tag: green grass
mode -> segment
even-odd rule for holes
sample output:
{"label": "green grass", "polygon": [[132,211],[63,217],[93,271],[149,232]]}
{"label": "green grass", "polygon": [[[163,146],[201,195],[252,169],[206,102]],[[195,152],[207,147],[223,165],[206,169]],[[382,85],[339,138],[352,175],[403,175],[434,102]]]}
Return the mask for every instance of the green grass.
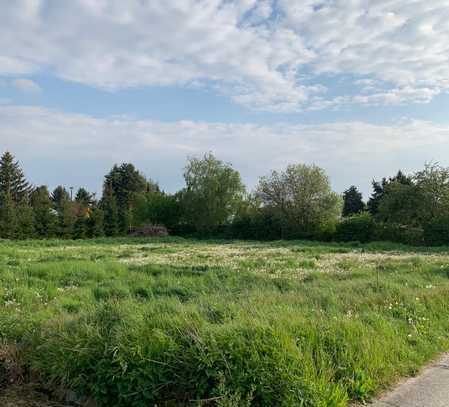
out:
{"label": "green grass", "polygon": [[[93,241],[36,241],[0,243],[0,349],[16,348],[20,367],[51,388],[65,388],[94,398],[99,406],[198,405],[236,406],[346,406],[349,401],[365,401],[402,376],[413,374],[439,352],[449,349],[449,253],[446,248],[420,249],[382,243],[337,245],[306,242],[237,242],[203,241],[165,238],[161,239],[104,239]],[[0,376],[3,370],[0,351]]]}

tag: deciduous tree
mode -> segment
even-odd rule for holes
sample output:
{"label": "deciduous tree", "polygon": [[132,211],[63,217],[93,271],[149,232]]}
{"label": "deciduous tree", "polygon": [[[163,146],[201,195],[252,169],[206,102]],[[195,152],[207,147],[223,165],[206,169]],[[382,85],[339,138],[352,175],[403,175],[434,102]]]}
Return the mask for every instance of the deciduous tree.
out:
{"label": "deciduous tree", "polygon": [[322,169],[314,165],[297,164],[288,166],[284,172],[273,171],[270,175],[260,179],[257,189],[257,194],[265,208],[271,211],[280,219],[283,237],[287,234],[295,236],[306,237],[315,235],[321,230],[336,222],[341,210],[341,201],[339,196],[331,190],[329,179]]}
{"label": "deciduous tree", "polygon": [[210,233],[219,226],[230,220],[235,213],[245,189],[240,177],[239,172],[235,170],[228,164],[215,158],[213,154],[209,153],[204,155],[202,159],[194,158],[189,159],[185,168],[184,177],[187,186],[183,192],[183,204],[188,221],[192,223],[200,233]]}

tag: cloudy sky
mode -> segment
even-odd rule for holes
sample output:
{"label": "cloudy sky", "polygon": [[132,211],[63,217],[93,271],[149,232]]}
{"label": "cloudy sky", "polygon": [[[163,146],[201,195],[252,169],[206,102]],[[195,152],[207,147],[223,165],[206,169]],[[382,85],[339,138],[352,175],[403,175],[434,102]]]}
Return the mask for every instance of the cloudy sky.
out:
{"label": "cloudy sky", "polygon": [[400,168],[406,171],[417,170],[427,161],[437,161],[449,167],[449,0],[69,0],[0,0],[0,149],[13,151],[34,184],[86,186],[95,191],[100,190],[103,176],[114,163],[133,162],[146,175],[158,181],[165,190],[173,191],[182,186],[182,170],[187,156],[197,156],[208,151],[233,164],[251,188],[260,175],[296,162],[315,163],[328,171],[335,189],[340,192],[353,183],[368,194],[371,179],[391,175]]}

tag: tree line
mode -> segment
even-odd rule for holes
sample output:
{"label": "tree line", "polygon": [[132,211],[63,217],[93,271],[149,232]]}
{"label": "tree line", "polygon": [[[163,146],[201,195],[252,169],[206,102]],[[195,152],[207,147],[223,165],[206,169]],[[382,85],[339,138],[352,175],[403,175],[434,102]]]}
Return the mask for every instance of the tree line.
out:
{"label": "tree line", "polygon": [[84,188],[80,188],[73,197],[62,184],[50,192],[46,186],[33,186],[28,182],[20,165],[11,153],[5,152],[0,159],[0,239],[52,238],[79,239],[107,236],[123,236],[144,225],[164,225],[171,234],[246,239],[309,239],[354,241],[387,240],[413,244],[449,244],[449,170],[436,164],[427,164],[423,170],[407,175],[399,171],[395,176],[372,182],[373,192],[366,203],[356,186],[351,186],[341,195],[332,191],[329,179],[324,170],[315,165],[291,164],[282,171],[274,171],[260,178],[254,192],[247,191],[237,170],[209,153],[200,158],[189,158],[184,169],[185,187],[173,194],[164,192],[157,183],[145,177],[130,163],[115,165],[104,178],[102,195],[100,199]]}

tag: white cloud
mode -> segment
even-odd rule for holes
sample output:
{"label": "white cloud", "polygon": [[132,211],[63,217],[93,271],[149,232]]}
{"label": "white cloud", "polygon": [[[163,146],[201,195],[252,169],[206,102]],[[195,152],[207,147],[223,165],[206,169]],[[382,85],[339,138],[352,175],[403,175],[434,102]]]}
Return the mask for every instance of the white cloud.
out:
{"label": "white cloud", "polygon": [[391,175],[400,168],[407,171],[419,168],[425,161],[440,160],[442,165],[447,165],[449,126],[441,126],[421,121],[405,121],[392,125],[375,125],[362,122],[337,123],[308,125],[277,124],[269,125],[209,123],[186,121],[170,123],[121,117],[96,118],[85,115],[63,113],[36,107],[0,106],[0,143],[2,148],[12,150],[24,164],[28,163],[33,182],[55,185],[59,183],[84,182],[88,187],[99,190],[103,175],[115,162],[132,161],[148,175],[161,181],[162,186],[172,190],[182,186],[182,170],[187,156],[213,151],[221,158],[234,164],[249,185],[253,186],[259,176],[266,174],[269,170],[282,168],[288,163],[300,162],[315,163],[325,168],[329,173],[336,189],[341,191],[351,184],[359,185],[366,192],[369,188],[371,179]]}
{"label": "white cloud", "polygon": [[41,87],[35,82],[29,79],[20,78],[12,81],[12,85],[16,88],[22,92],[27,93],[38,93],[42,91]]}
{"label": "white cloud", "polygon": [[[210,84],[239,103],[251,108],[278,111],[296,111],[301,109],[335,107],[340,100],[348,103],[379,104],[427,102],[438,94],[449,90],[449,0],[276,0],[169,0],[163,1],[75,0],[68,2],[51,2],[47,0],[17,0],[3,3],[0,19],[0,75],[16,75],[31,74],[45,70],[65,79],[111,90],[149,85],[182,85],[200,82]],[[314,103],[316,86],[322,75],[352,75],[360,97],[352,99],[343,93],[337,99],[324,98],[321,103]],[[383,92],[358,83],[359,79],[380,80],[386,88]]]}

